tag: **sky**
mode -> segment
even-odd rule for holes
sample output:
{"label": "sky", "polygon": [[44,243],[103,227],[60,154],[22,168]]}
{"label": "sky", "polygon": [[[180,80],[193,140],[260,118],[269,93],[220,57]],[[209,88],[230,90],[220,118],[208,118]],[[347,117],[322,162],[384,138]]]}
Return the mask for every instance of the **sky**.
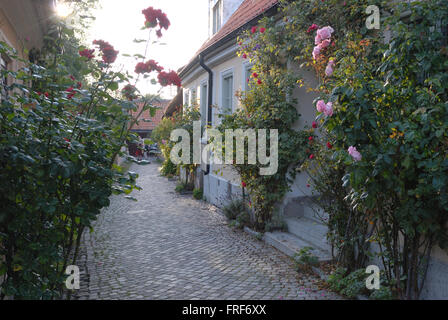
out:
{"label": "sky", "polygon": [[[159,40],[166,45],[150,45],[148,51],[148,60],[153,59],[167,70],[176,70],[188,63],[199,48],[208,39],[208,0],[99,0],[100,8],[92,13],[96,18],[88,35],[88,41],[90,42],[96,39],[101,39],[107,41],[120,51],[120,55],[115,64],[119,69],[123,67],[132,73],[137,62],[134,58],[122,57],[121,54],[144,54],[145,48],[145,43],[135,44],[133,39],[148,39],[148,30],[140,30],[144,24],[145,18],[141,11],[146,8],[151,6],[166,13],[171,23],[169,30],[163,30],[163,37]],[[138,87],[143,94],[150,93],[156,93],[160,86],[152,86],[149,78],[140,80]],[[162,98],[172,98],[176,93],[176,87],[162,91]],[[158,39],[154,34],[152,40]]]}

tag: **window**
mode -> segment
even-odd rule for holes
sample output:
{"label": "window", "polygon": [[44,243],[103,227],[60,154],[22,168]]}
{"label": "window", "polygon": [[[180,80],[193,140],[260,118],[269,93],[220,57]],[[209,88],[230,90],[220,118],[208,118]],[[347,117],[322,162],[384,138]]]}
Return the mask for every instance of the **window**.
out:
{"label": "window", "polygon": [[2,100],[6,97],[6,93],[5,86],[9,85],[8,84],[7,74],[5,74],[2,72],[8,70],[8,65],[5,57],[4,57],[0,55],[0,100]]}
{"label": "window", "polygon": [[252,71],[252,64],[244,64],[243,67],[244,72],[243,73],[244,78],[243,79],[244,82],[243,87],[244,91],[246,91],[250,90],[250,82]]}
{"label": "window", "polygon": [[197,93],[196,89],[192,89],[191,92],[191,101],[190,106],[195,106],[197,103]]}
{"label": "window", "polygon": [[233,110],[233,75],[232,71],[227,73],[223,74],[222,79],[222,92],[221,90],[222,98],[222,111],[225,113],[232,112]]}
{"label": "window", "polygon": [[200,102],[201,124],[201,126],[204,128],[206,126],[207,118],[207,107],[208,87],[207,83],[203,83],[201,86],[201,88],[200,95],[201,93]]}
{"label": "window", "polygon": [[184,92],[184,104],[185,106],[189,106],[189,94],[188,90],[185,89]]}
{"label": "window", "polygon": [[221,16],[222,0],[218,0],[213,7],[213,19],[212,24],[213,22],[213,34],[214,34],[220,29],[222,20]]}

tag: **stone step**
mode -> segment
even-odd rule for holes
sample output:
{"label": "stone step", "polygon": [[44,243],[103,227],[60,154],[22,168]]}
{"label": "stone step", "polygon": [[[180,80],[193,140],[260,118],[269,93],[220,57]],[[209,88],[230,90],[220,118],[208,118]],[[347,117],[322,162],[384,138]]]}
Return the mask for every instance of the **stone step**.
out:
{"label": "stone step", "polygon": [[313,248],[317,248],[325,252],[331,252],[331,247],[327,241],[326,236],[328,230],[327,226],[313,219],[305,217],[300,218],[296,217],[286,217],[285,221],[288,227],[288,231],[295,236],[309,243]]}
{"label": "stone step", "polygon": [[297,253],[304,247],[312,247],[311,253],[316,256],[317,256],[320,262],[333,260],[332,259],[330,252],[327,252],[314,247],[313,245],[289,233],[276,231],[274,232],[266,232],[264,235],[264,241],[289,256],[292,257]]}

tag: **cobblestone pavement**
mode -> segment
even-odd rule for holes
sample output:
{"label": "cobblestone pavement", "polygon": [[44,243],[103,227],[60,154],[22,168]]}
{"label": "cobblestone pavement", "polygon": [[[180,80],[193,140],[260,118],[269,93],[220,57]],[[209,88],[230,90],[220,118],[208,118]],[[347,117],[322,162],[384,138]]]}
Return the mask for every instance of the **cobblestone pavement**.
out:
{"label": "cobblestone pavement", "polygon": [[275,249],[240,230],[229,227],[224,216],[214,207],[203,201],[194,200],[191,195],[177,195],[174,190],[176,183],[160,176],[157,163],[144,166],[133,165],[131,170],[140,174],[138,183],[144,189],[131,194],[140,201],[136,202],[117,196],[111,197],[111,206],[104,210],[94,225],[95,231],[84,235],[79,263],[81,270],[81,287],[74,299],[293,299],[339,299],[336,294],[318,289],[316,277],[299,275],[294,269],[291,259]]}

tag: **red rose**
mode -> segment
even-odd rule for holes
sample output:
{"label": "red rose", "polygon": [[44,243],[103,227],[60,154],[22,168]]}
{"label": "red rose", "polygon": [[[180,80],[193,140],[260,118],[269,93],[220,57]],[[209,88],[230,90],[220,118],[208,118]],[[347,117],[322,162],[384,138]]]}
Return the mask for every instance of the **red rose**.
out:
{"label": "red rose", "polygon": [[309,157],[310,160],[314,159],[314,154],[311,154]]}
{"label": "red rose", "polygon": [[331,143],[327,142],[327,145],[328,149],[332,149],[333,147]]}
{"label": "red rose", "polygon": [[318,26],[315,24],[313,24],[308,28],[307,33],[309,33],[314,30],[318,29]]}
{"label": "red rose", "polygon": [[308,139],[309,141],[313,141],[313,137],[311,135]]}
{"label": "red rose", "polygon": [[74,89],[73,87],[68,87],[70,88],[66,89],[66,92],[70,93],[67,96],[68,99],[72,99],[73,98],[75,94]]}
{"label": "red rose", "polygon": [[93,53],[95,52],[95,49],[90,49],[92,50],[87,49],[83,49],[85,50],[79,51],[79,55],[82,57],[85,57],[89,60],[93,59],[94,57]]}
{"label": "red rose", "polygon": [[318,125],[317,124],[314,120],[312,123],[312,127],[315,128],[317,128]]}
{"label": "red rose", "polygon": [[255,78],[259,77],[257,76],[259,75],[255,72],[251,75]]}
{"label": "red rose", "polygon": [[179,87],[181,86],[181,80],[177,73],[174,71],[166,72],[162,71],[158,74],[158,78],[159,82],[162,86],[166,86],[175,85]]}
{"label": "red rose", "polygon": [[242,187],[245,188],[246,186],[246,184],[243,180],[242,185]]}
{"label": "red rose", "polygon": [[260,28],[260,33],[264,33],[266,29],[263,27]]}
{"label": "red rose", "polygon": [[245,53],[242,55],[243,59],[246,59],[247,57],[247,55]]}
{"label": "red rose", "polygon": [[257,82],[259,85],[262,84],[262,82],[259,78]]}
{"label": "red rose", "polygon": [[160,28],[159,29],[156,33],[158,37],[162,36],[161,30],[163,29],[167,30],[170,25],[170,22],[165,13],[164,13],[159,9],[154,9],[153,7],[149,7],[146,9],[142,10],[142,12],[145,17],[145,26],[148,28],[154,28],[158,26]]}
{"label": "red rose", "polygon": [[145,63],[141,62],[140,62],[136,65],[135,70],[136,73],[141,73],[139,74],[146,73],[152,73],[150,72],[155,71],[159,72],[163,70],[163,67],[159,66],[158,63],[153,60],[150,60]]}
{"label": "red rose", "polygon": [[251,32],[252,34],[256,33],[257,29],[257,27],[255,26],[251,28]]}
{"label": "red rose", "polygon": [[102,53],[102,58],[105,63],[109,64],[115,62],[116,59],[118,55],[119,51],[114,50],[113,46],[107,42],[103,40],[94,40],[93,43],[94,45],[98,45]]}

